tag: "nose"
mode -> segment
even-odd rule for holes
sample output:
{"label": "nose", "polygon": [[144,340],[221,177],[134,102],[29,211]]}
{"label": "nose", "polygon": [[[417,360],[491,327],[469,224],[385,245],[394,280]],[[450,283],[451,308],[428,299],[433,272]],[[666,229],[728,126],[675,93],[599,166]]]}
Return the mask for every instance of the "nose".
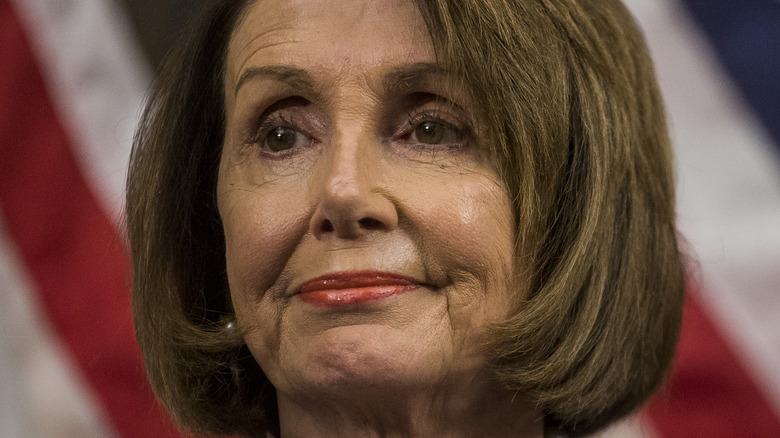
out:
{"label": "nose", "polygon": [[312,181],[320,195],[316,209],[310,224],[310,230],[317,239],[337,238],[346,239],[359,239],[376,232],[386,232],[395,229],[398,224],[398,213],[393,201],[388,197],[387,188],[378,184],[382,177],[377,148],[370,140],[352,141],[342,136],[334,142],[327,159],[323,161],[322,177]]}

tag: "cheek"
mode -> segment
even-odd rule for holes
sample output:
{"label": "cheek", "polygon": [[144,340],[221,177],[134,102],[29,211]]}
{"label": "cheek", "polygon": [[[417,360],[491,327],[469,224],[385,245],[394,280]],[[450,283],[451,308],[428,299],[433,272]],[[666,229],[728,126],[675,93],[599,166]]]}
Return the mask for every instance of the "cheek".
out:
{"label": "cheek", "polygon": [[231,298],[239,325],[253,336],[260,335],[269,339],[278,339],[278,333],[271,333],[279,324],[279,317],[274,298],[279,296],[287,285],[282,277],[286,264],[308,226],[305,206],[290,201],[291,195],[284,190],[267,191],[262,187],[253,187],[249,189],[235,190],[221,195],[219,205],[225,234],[226,250],[226,264]]}
{"label": "cheek", "polygon": [[250,292],[247,288],[252,289],[252,293],[262,292],[270,286],[283,267],[286,260],[285,254],[289,254],[295,246],[295,237],[298,233],[294,212],[276,208],[270,203],[262,201],[260,196],[242,195],[242,199],[233,202],[228,214],[222,214],[223,226],[225,231],[226,249],[226,262],[232,291]]}
{"label": "cheek", "polygon": [[427,196],[427,202],[421,202],[420,214],[426,217],[419,221],[426,229],[423,234],[435,238],[437,242],[434,246],[445,252],[446,258],[456,265],[475,273],[494,274],[504,273],[511,268],[512,251],[514,235],[508,198],[504,191],[490,182],[469,180],[459,183],[447,184],[438,197],[438,202],[432,202],[431,198]]}
{"label": "cheek", "polygon": [[499,185],[480,175],[474,175],[469,177],[461,176],[458,181],[438,186],[447,188],[436,195],[422,194],[416,204],[417,223],[422,227],[420,234],[431,257],[438,262],[451,282],[458,286],[449,297],[449,303],[454,312],[462,310],[460,317],[497,320],[505,315],[515,293],[512,289],[514,236],[512,214],[508,195]]}
{"label": "cheek", "polygon": [[284,290],[286,284],[281,278],[288,260],[307,228],[306,214],[302,206],[295,206],[287,195],[277,196],[255,187],[251,190],[237,190],[232,193],[223,194],[219,204],[225,234],[226,248],[226,264],[231,298],[238,323],[245,334],[245,341],[255,357],[266,359],[260,365],[266,371],[274,369],[268,366],[268,361],[273,362],[278,352],[281,333],[281,313],[276,299]]}

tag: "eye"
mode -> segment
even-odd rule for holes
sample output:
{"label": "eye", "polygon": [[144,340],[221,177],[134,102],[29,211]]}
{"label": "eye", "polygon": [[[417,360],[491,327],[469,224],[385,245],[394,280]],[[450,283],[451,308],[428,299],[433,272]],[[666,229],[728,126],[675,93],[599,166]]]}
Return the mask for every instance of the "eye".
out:
{"label": "eye", "polygon": [[281,126],[272,129],[265,137],[265,146],[272,152],[281,152],[300,146],[305,146],[310,143],[310,139],[300,132],[289,127]]}
{"label": "eye", "polygon": [[442,145],[452,147],[457,147],[463,144],[465,140],[464,130],[458,127],[454,124],[446,121],[436,115],[424,113],[414,117],[409,120],[409,124],[413,129],[407,133],[405,140],[422,145]]}
{"label": "eye", "polygon": [[274,113],[262,120],[255,131],[254,139],[252,142],[259,146],[260,150],[264,153],[280,157],[294,152],[298,149],[310,146],[315,142],[314,138],[304,129],[300,127],[288,113],[287,117],[279,113]]}
{"label": "eye", "polygon": [[441,122],[433,121],[427,121],[420,123],[415,127],[414,134],[420,143],[431,144],[437,144],[441,143],[445,136],[448,127]]}

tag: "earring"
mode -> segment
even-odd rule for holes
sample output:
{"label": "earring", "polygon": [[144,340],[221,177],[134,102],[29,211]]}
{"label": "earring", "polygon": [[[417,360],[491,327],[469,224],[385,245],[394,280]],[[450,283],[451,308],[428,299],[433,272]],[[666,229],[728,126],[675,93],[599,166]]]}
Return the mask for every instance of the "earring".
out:
{"label": "earring", "polygon": [[225,314],[220,317],[219,324],[222,330],[228,331],[232,331],[237,329],[237,322],[234,314]]}

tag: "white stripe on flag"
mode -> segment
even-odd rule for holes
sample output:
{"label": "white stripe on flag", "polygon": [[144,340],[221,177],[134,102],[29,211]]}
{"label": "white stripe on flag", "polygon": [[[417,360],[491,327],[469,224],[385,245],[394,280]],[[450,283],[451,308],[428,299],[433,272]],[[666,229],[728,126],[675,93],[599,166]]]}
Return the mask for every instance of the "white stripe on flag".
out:
{"label": "white stripe on flag", "polygon": [[94,399],[80,373],[57,342],[54,334],[36,299],[38,293],[21,265],[1,221],[0,223],[0,371],[0,437],[8,438],[21,437],[53,438],[108,437],[115,436],[102,414],[100,403]]}
{"label": "white stripe on flag", "polygon": [[132,137],[150,80],[149,69],[131,36],[130,27],[122,11],[115,2],[103,0],[71,0],[67,1],[33,0],[12,0],[36,54],[54,104],[72,143],[77,158],[88,183],[106,212],[121,228],[124,203],[124,187]]}

